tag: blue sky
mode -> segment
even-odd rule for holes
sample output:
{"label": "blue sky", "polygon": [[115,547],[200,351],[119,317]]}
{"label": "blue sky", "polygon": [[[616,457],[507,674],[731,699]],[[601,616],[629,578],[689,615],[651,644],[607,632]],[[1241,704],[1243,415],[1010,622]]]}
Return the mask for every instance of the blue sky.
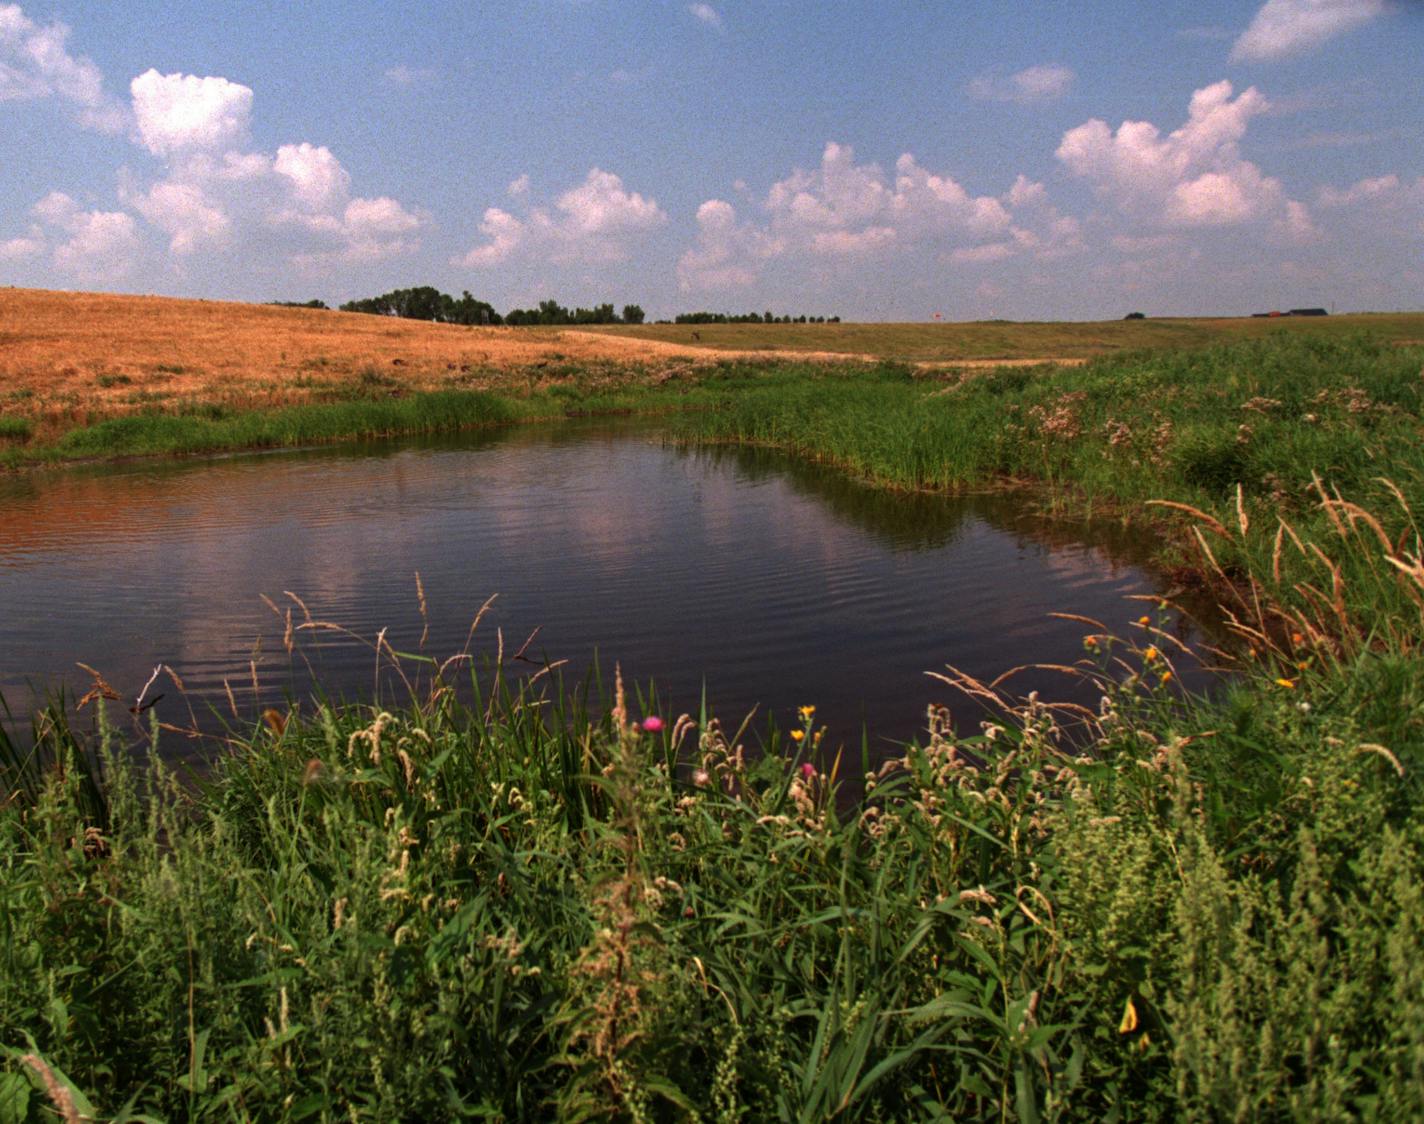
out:
{"label": "blue sky", "polygon": [[1185,3],[677,2],[534,0],[524,3],[146,3],[0,2],[0,284],[243,299],[343,300],[419,283],[472,292],[503,310],[551,296],[566,304],[640,303],[655,317],[693,309],[760,309],[861,319],[1067,319],[1229,313],[1317,304],[1344,310],[1424,308],[1424,3],[1413,0],[1265,0]]}

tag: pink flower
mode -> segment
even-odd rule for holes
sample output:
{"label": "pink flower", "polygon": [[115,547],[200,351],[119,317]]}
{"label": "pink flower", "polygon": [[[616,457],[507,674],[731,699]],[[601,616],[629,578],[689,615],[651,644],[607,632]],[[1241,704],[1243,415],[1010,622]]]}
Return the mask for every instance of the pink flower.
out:
{"label": "pink flower", "polygon": [[809,762],[805,762],[800,766],[804,777],[808,780],[815,776],[816,770],[814,765]]}
{"label": "pink flower", "polygon": [[664,723],[660,716],[652,715],[645,718],[642,723],[642,728],[645,732],[654,733],[661,731],[664,727]]}

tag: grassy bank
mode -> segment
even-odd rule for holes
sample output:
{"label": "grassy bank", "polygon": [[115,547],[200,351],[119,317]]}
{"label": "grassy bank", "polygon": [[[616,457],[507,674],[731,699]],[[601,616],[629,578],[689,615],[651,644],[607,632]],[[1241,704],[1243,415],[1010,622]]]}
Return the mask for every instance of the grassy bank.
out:
{"label": "grassy bank", "polygon": [[[892,366],[845,375],[728,367],[689,392],[701,409],[676,416],[684,438],[771,444],[893,487],[963,487],[1035,479],[1051,505],[1162,524],[1165,552],[1220,593],[1236,634],[1236,681],[1210,700],[1174,697],[1173,642],[1150,611],[1126,638],[1084,624],[1084,665],[1103,701],[1090,715],[965,685],[993,706],[993,723],[954,730],[932,712],[922,742],[867,779],[858,760],[820,757],[815,711],[791,734],[765,738],[552,685],[542,697],[502,687],[464,704],[448,689],[465,664],[406,659],[409,689],[369,705],[276,714],[234,735],[214,776],[198,790],[130,760],[107,725],[81,741],[56,717],[39,729],[37,758],[0,745],[7,797],[0,819],[0,1112],[37,1121],[48,1105],[102,1117],[305,1119],[571,1118],[852,1119],[972,1118],[1411,1119],[1424,1112],[1424,816],[1419,783],[1424,764],[1424,547],[1416,520],[1423,477],[1421,352],[1371,341],[1289,338],[1185,354],[1135,354],[1064,373],[1023,370],[941,381]],[[867,790],[855,803],[834,798],[848,778]]]}
{"label": "grassy bank", "polygon": [[[44,437],[22,420],[0,425],[0,468],[135,456],[157,456],[293,447],[340,440],[447,432],[484,426],[622,412],[655,413],[703,408],[735,387],[753,384],[775,371],[779,377],[796,380],[817,378],[825,368],[812,364],[739,363],[728,361],[653,378],[642,367],[614,367],[590,370],[574,365],[544,370],[500,390],[427,390],[408,394],[386,377],[364,379],[353,388],[338,389],[324,400],[282,405],[192,400],[115,416],[89,415]],[[847,366],[842,373],[851,376],[866,368]]]}
{"label": "grassy bank", "polygon": [[[675,420],[684,440],[747,442],[779,448],[881,484],[904,488],[956,489],[1015,482],[1039,484],[1044,504],[1065,513],[1153,522],[1165,528],[1161,560],[1218,580],[1254,573],[1267,583],[1261,595],[1297,610],[1310,605],[1314,631],[1325,638],[1351,618],[1357,631],[1389,630],[1417,609],[1386,566],[1359,543],[1344,552],[1339,576],[1303,544],[1310,539],[1324,544],[1343,525],[1352,539],[1380,534],[1393,543],[1416,530],[1411,512],[1424,509],[1424,348],[1398,348],[1374,337],[1354,336],[1342,341],[1294,336],[1189,352],[1153,352],[1098,359],[1082,368],[1005,369],[944,382],[895,366],[854,379],[768,380],[720,396],[711,407]],[[1378,514],[1379,532],[1354,512],[1359,507]],[[1199,551],[1195,526],[1207,533],[1211,559]]]}

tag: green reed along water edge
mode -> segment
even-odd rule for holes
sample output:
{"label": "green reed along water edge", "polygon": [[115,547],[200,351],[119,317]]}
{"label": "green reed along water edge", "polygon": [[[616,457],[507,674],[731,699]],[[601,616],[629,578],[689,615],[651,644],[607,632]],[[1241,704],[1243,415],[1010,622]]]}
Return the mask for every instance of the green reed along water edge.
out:
{"label": "green reed along water edge", "polygon": [[[883,485],[902,488],[963,489],[1006,484],[1034,484],[1045,509],[1157,522],[1165,528],[1162,561],[1228,580],[1249,571],[1272,578],[1273,594],[1299,604],[1316,596],[1294,588],[1308,574],[1313,588],[1324,582],[1335,623],[1335,591],[1347,599],[1358,626],[1370,629],[1417,610],[1384,562],[1369,550],[1345,550],[1336,565],[1361,568],[1352,580],[1340,580],[1303,543],[1332,533],[1342,517],[1353,534],[1385,535],[1392,543],[1417,529],[1413,515],[1424,500],[1424,347],[1403,348],[1362,335],[1340,340],[1294,336],[1188,352],[1148,352],[1098,359],[1079,369],[1006,368],[935,383],[909,368],[886,367],[854,378],[764,380],[721,395],[714,407],[674,418],[671,427],[680,440],[746,442],[775,447]],[[1207,529],[1212,558],[1197,551],[1193,524]],[[1351,513],[1356,506],[1376,513],[1378,530]],[[1265,525],[1268,535],[1227,532]]]}
{"label": "green reed along water edge", "polygon": [[[0,1112],[35,1121],[65,1105],[96,1118],[785,1118],[1416,1118],[1424,1109],[1424,820],[1419,791],[1424,761],[1424,548],[1419,531],[1421,352],[1361,340],[1254,343],[1187,356],[1131,355],[1068,372],[1004,371],[944,383],[892,366],[847,375],[732,368],[698,386],[699,411],[673,417],[685,439],[761,441],[900,487],[971,487],[1006,479],[1048,481],[1044,502],[1163,522],[1177,564],[1210,579],[1233,623],[1235,680],[1210,699],[1174,695],[1173,642],[1150,609],[1125,638],[1084,623],[1084,665],[1104,700],[1094,712],[1064,711],[965,682],[993,711],[984,728],[928,715],[926,737],[867,780],[861,761],[820,757],[813,709],[798,730],[761,737],[580,688],[496,686],[472,700],[449,689],[461,664],[410,658],[402,697],[278,715],[233,733],[214,775],[196,787],[131,757],[105,721],[80,734],[56,711],[40,718],[35,755],[0,741]],[[854,802],[834,796],[852,778],[866,791]]]}

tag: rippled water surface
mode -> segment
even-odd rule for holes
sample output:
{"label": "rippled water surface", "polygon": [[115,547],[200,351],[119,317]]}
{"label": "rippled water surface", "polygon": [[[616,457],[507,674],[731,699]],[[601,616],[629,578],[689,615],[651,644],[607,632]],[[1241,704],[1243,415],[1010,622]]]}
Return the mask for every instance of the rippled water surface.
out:
{"label": "rippled water surface", "polygon": [[[1088,614],[1122,630],[1144,610],[1127,595],[1163,592],[1162,582],[1132,565],[1133,543],[1077,539],[1024,518],[1011,500],[890,495],[764,452],[730,449],[680,450],[638,427],[572,426],[445,439],[26,474],[0,479],[0,693],[22,714],[47,690],[88,686],[77,660],[97,668],[125,695],[136,696],[157,663],[171,665],[199,707],[228,704],[224,680],[250,715],[253,660],[263,695],[304,697],[311,689],[304,662],[283,650],[285,623],[261,598],[303,614],[283,592],[296,593],[315,616],[371,638],[383,627],[396,649],[415,649],[422,631],[414,574],[420,573],[430,617],[426,651],[441,656],[461,649],[480,605],[498,595],[474,636],[473,651],[493,658],[501,630],[507,656],[539,627],[527,655],[569,661],[569,674],[620,661],[626,678],[657,686],[665,710],[695,710],[703,687],[724,720],[737,720],[755,705],[787,725],[797,704],[815,703],[833,738],[858,744],[863,723],[876,743],[913,736],[929,702],[948,700],[948,689],[923,674],[950,663],[985,677],[1027,662],[1070,662],[1081,657],[1084,626],[1048,617],[1054,611]],[[304,631],[295,637],[330,693],[354,696],[370,688],[374,665],[368,647]],[[160,717],[186,721],[187,705],[164,676]],[[1020,681],[1059,697],[1073,693],[1061,677],[1041,672]]]}

